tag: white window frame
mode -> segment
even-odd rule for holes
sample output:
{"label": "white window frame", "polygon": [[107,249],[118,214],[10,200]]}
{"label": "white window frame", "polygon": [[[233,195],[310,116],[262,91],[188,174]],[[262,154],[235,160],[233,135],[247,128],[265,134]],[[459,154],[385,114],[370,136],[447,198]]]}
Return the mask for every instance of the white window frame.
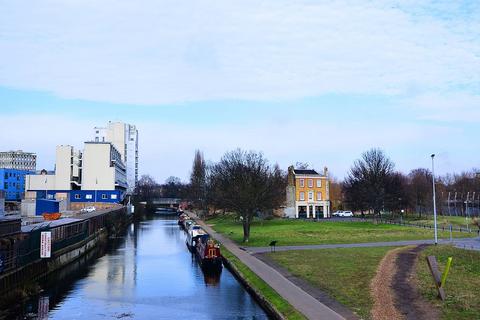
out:
{"label": "white window frame", "polygon": [[305,191],[304,193],[303,191],[299,193],[299,200],[301,201],[305,201]]}
{"label": "white window frame", "polygon": [[305,187],[305,180],[303,179],[299,179],[299,185],[301,188]]}
{"label": "white window frame", "polygon": [[308,187],[311,188],[313,188],[313,179],[308,179],[308,180],[307,184],[308,182]]}
{"label": "white window frame", "polygon": [[317,179],[316,182],[316,187],[319,188],[323,185],[322,184],[321,181],[322,183],[321,179]]}
{"label": "white window frame", "polygon": [[81,199],[81,195],[80,194],[76,194],[75,193],[74,198],[77,200]]}
{"label": "white window frame", "polygon": [[313,197],[314,197],[313,191],[309,191],[308,194],[308,199],[309,201],[313,201]]}
{"label": "white window frame", "polygon": [[322,201],[322,192],[317,192],[317,196],[316,194],[317,198],[317,201]]}
{"label": "white window frame", "polygon": [[106,194],[102,194],[101,199],[104,200],[108,199],[107,195]]}

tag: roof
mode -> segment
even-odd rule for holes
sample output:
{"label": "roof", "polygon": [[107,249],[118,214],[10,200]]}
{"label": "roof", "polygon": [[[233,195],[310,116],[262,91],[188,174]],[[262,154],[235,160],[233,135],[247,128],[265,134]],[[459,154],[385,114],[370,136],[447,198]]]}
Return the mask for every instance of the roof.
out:
{"label": "roof", "polygon": [[49,227],[57,227],[63,225],[65,225],[81,221],[84,219],[66,218],[61,218],[61,219],[32,224],[26,226],[22,226],[22,232],[29,232],[35,229],[37,229]]}
{"label": "roof", "polygon": [[294,173],[296,174],[303,175],[319,175],[315,170],[309,169],[294,169]]}

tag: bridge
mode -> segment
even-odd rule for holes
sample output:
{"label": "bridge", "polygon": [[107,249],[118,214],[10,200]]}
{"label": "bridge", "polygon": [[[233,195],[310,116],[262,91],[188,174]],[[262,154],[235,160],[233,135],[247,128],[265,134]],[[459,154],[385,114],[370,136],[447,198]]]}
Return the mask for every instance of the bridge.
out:
{"label": "bridge", "polygon": [[156,199],[152,199],[150,203],[155,206],[157,207],[172,208],[178,208],[182,200],[178,198],[154,198]]}

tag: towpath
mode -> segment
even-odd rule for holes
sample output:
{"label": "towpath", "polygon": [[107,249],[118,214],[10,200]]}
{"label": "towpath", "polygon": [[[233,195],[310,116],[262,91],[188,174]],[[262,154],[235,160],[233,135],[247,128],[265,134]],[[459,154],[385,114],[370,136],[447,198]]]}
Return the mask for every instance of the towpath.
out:
{"label": "towpath", "polygon": [[192,213],[189,212],[189,215],[197,219],[197,222],[209,233],[220,242],[233,254],[279,294],[286,300],[297,310],[309,319],[335,320],[340,319],[346,319],[341,315],[316,299],[282,275],[281,273],[249,253],[242,249],[231,240],[215,231]]}

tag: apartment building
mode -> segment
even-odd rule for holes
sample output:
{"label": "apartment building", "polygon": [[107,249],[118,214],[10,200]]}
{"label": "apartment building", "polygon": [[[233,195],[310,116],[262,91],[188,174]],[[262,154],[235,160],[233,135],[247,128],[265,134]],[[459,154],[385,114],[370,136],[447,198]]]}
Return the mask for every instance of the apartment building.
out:
{"label": "apartment building", "polygon": [[122,160],[126,167],[127,185],[127,193],[133,193],[134,190],[138,181],[138,131],[134,125],[121,122],[109,122],[106,127],[94,127],[94,142],[111,142],[119,152]]}

